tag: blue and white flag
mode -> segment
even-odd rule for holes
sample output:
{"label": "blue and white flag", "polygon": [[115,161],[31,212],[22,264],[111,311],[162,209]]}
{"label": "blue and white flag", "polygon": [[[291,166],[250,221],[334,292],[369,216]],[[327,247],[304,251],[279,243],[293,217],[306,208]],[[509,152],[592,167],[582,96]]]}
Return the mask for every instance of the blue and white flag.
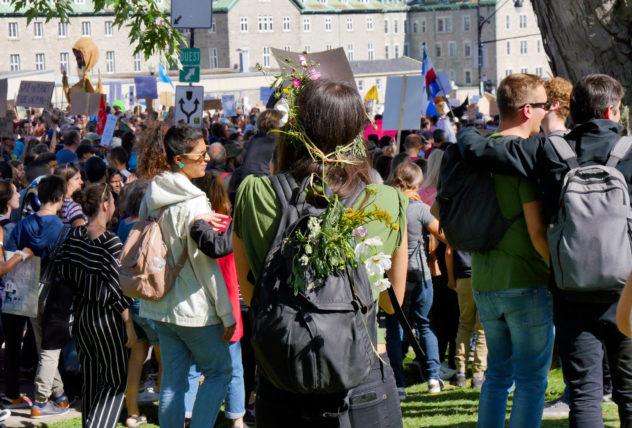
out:
{"label": "blue and white flag", "polygon": [[163,64],[159,64],[159,81],[166,83],[169,83],[174,89],[174,86],[166,70],[162,65]]}

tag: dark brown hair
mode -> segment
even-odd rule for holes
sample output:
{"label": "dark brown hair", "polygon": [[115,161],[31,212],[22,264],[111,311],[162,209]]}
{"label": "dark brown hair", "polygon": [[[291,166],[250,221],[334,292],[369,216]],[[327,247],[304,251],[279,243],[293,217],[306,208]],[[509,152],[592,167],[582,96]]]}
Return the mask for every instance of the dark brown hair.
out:
{"label": "dark brown hair", "polygon": [[[297,120],[303,128],[305,134],[325,155],[334,152],[336,147],[348,144],[361,132],[367,121],[362,101],[356,88],[345,82],[336,82],[325,79],[309,81],[303,85],[297,99]],[[350,197],[355,191],[360,181],[370,184],[370,165],[366,156],[358,158],[348,155],[347,159],[354,163],[330,165],[323,172],[321,163],[313,160],[303,144],[298,142],[288,143],[282,134],[279,144],[279,172],[289,172],[299,182],[311,174],[323,175],[331,189],[342,198]]]}
{"label": "dark brown hair", "polygon": [[8,209],[8,202],[12,197],[14,193],[14,188],[10,179],[4,179],[0,181],[0,213],[5,213]]}
{"label": "dark brown hair", "polygon": [[207,172],[203,177],[195,178],[191,180],[193,184],[206,193],[207,196],[211,204],[211,208],[216,211],[223,214],[230,215],[232,211],[230,200],[228,194],[225,189],[221,177],[218,175]]}
{"label": "dark brown hair", "polygon": [[266,110],[260,114],[257,120],[257,125],[258,133],[263,134],[268,134],[269,131],[279,128],[279,120],[283,117],[283,113],[278,110]]}
{"label": "dark brown hair", "polygon": [[76,192],[73,196],[78,203],[80,204],[85,215],[91,218],[98,214],[101,204],[108,201],[112,196],[111,190],[109,188],[108,184],[104,183],[89,184],[82,192]]}
{"label": "dark brown hair", "polygon": [[574,124],[581,124],[591,120],[605,118],[605,113],[609,106],[613,105],[616,109],[625,94],[625,91],[620,82],[610,76],[603,74],[591,74],[584,77],[574,86],[570,99],[570,112]]}

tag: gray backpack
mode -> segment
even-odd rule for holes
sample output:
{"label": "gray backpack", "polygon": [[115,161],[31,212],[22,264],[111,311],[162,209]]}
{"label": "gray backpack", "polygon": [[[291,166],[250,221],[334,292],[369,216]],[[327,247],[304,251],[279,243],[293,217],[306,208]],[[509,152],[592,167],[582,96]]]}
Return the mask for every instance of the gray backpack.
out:
{"label": "gray backpack", "polygon": [[606,165],[579,166],[576,154],[563,137],[550,135],[549,139],[559,156],[566,162],[570,170],[565,176],[560,197],[558,211],[548,229],[548,239],[551,256],[551,268],[554,274],[557,287],[561,290],[575,292],[618,291],[622,289],[632,269],[632,211],[627,183],[622,173],[615,167],[628,152],[632,144],[632,137],[621,137],[610,152]]}

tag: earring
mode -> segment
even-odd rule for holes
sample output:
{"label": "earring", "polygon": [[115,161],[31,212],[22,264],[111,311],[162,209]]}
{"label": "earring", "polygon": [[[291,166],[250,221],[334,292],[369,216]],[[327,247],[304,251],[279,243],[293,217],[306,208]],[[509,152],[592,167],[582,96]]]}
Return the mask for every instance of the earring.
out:
{"label": "earring", "polygon": [[184,166],[184,164],[180,162],[178,165],[179,168],[183,168]]}

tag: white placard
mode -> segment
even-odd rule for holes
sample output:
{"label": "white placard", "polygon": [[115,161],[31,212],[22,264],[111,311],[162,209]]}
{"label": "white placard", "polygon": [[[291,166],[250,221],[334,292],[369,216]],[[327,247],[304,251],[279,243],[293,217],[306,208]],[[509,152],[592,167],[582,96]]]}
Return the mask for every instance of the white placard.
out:
{"label": "white placard", "polygon": [[201,128],[202,126],[204,87],[202,86],[176,86],[175,107],[175,126],[182,120],[188,125]]}
{"label": "white placard", "polygon": [[117,122],[118,118],[116,115],[108,115],[106,123],[104,127],[103,133],[101,137],[101,145],[106,146],[106,147],[110,145]]}
{"label": "white placard", "polygon": [[171,0],[171,22],[174,28],[212,28],[212,1],[206,0]]}
{"label": "white placard", "polygon": [[51,99],[55,84],[54,82],[26,81],[21,81],[16,104],[18,106],[41,108],[48,108],[51,103]]}
{"label": "white placard", "polygon": [[[21,262],[3,276],[4,290],[2,297],[2,312],[17,315],[32,317],[36,317],[38,313],[40,268],[41,262],[40,257],[32,257],[24,262]],[[16,253],[5,251],[6,259],[10,258]]]}
{"label": "white placard", "polygon": [[224,113],[224,117],[230,117],[237,116],[236,105],[235,100],[235,96],[231,94],[232,95],[222,95],[221,100],[222,98],[222,105]]}
{"label": "white placard", "polygon": [[423,103],[423,97],[424,77],[420,75],[406,76],[405,92],[402,96],[402,91],[404,84],[404,76],[396,76],[388,77],[387,80],[382,128],[384,130],[398,130],[400,121],[400,115],[403,115],[401,123],[401,130],[413,130],[420,129],[420,122]]}

